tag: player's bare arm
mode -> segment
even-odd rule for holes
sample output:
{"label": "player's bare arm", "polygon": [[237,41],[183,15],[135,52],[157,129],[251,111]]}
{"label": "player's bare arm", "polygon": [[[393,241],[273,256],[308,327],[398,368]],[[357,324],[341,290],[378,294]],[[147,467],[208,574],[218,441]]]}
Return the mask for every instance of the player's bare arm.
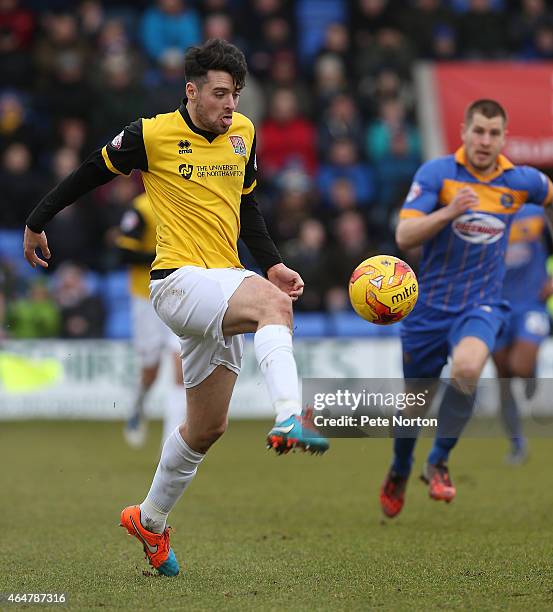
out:
{"label": "player's bare arm", "polygon": [[401,219],[398,224],[396,231],[396,242],[401,250],[411,249],[420,246],[430,239],[454,219],[467,211],[478,203],[478,196],[471,188],[465,187],[460,190],[448,206],[444,206],[428,215],[412,218]]}

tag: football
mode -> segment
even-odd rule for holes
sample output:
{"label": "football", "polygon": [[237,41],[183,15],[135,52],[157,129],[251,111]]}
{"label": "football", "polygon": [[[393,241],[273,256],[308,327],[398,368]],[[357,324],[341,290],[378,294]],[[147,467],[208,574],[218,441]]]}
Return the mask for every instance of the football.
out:
{"label": "football", "polygon": [[349,295],[352,306],[358,315],[369,322],[381,325],[388,325],[399,321],[406,317],[415,306],[418,296],[418,284],[416,276],[411,267],[402,260],[394,256],[388,255],[378,255],[369,258],[360,263],[353,272],[349,282]]}

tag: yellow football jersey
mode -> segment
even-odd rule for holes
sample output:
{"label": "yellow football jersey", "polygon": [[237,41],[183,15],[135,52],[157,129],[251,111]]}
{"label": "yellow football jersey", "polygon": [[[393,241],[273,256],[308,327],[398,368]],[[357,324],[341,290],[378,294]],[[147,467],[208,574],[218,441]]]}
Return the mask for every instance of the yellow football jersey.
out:
{"label": "yellow football jersey", "polygon": [[232,125],[226,133],[218,135],[201,130],[194,125],[183,102],[177,111],[133,122],[101,150],[105,165],[113,172],[127,174],[134,168],[140,168],[147,195],[157,220],[157,250],[152,269],[170,269],[191,265],[207,268],[241,267],[236,244],[240,233],[240,204],[242,195],[251,193],[256,186],[255,131],[252,122],[242,114],[234,112]]}
{"label": "yellow football jersey", "polygon": [[147,195],[144,193],[133,199],[132,208],[123,215],[120,226],[120,233],[117,239],[117,245],[124,249],[146,255],[152,254],[151,260],[147,263],[134,263],[129,266],[129,287],[131,295],[145,298],[149,298],[150,269],[156,249],[156,228],[157,222]]}

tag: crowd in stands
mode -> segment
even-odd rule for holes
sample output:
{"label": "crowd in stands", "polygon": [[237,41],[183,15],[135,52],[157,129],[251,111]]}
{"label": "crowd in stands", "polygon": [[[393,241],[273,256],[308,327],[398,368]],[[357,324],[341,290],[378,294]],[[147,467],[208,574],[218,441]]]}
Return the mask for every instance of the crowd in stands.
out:
{"label": "crowd in stands", "polygon": [[[48,225],[49,244],[54,255],[48,275],[33,274],[21,266],[20,238],[27,214],[53,185],[77,167],[92,150],[104,145],[132,120],[176,109],[184,93],[183,58],[186,47],[220,36],[238,45],[246,53],[250,74],[238,108],[256,123],[259,167],[258,196],[271,232],[288,264],[301,272],[307,288],[297,310],[338,312],[348,309],[347,280],[356,263],[376,252],[394,252],[393,228],[398,209],[421,158],[421,142],[415,112],[411,70],[417,59],[433,60],[513,58],[527,60],[553,58],[553,6],[544,0],[132,0],[0,0],[0,319],[4,319],[4,336],[87,338],[118,334],[111,303],[105,303],[104,279],[109,278],[114,287],[124,286],[114,240],[120,218],[134,196],[141,191],[140,177],[118,178],[62,212]],[[15,256],[10,249],[14,235],[19,236]],[[253,265],[245,252],[244,263]]]}

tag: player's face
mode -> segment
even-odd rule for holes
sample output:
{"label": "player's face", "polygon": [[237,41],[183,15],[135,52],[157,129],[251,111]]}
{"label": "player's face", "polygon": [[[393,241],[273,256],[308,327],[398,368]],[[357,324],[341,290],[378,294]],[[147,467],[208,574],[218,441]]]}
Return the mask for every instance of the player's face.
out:
{"label": "player's face", "polygon": [[475,113],[470,123],[463,126],[462,137],[468,163],[476,170],[480,173],[492,172],[496,168],[497,158],[501,151],[505,143],[505,126],[503,118],[499,116],[488,118],[479,113]]}
{"label": "player's face", "polygon": [[194,113],[193,119],[199,128],[218,134],[222,134],[228,131],[232,123],[232,116],[237,107],[240,93],[237,89],[230,74],[223,71],[211,71],[207,72],[207,80],[198,87],[193,83],[189,82],[186,87],[187,97],[191,102]]}

